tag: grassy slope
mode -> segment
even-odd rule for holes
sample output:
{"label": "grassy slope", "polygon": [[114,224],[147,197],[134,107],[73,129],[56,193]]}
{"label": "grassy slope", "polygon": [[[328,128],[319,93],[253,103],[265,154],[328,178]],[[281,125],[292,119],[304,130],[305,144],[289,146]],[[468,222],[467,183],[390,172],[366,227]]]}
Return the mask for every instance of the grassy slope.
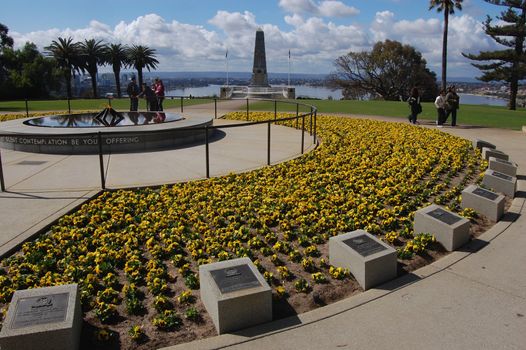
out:
{"label": "grassy slope", "polygon": [[[475,125],[520,130],[522,125],[526,125],[526,116],[525,109],[521,108],[516,111],[510,111],[504,107],[480,105],[461,105],[457,115],[457,122],[460,124]],[[314,105],[318,108],[318,113],[339,113],[365,115],[373,115],[395,117],[406,117],[409,113],[408,105],[404,102],[386,101],[321,100],[297,100],[301,102]],[[423,113],[419,115],[418,119],[429,120],[436,120],[436,109],[432,103],[423,103]],[[251,109],[256,110],[266,110],[273,111],[274,107],[273,103],[261,102],[251,104]],[[295,111],[295,105],[278,104],[278,111]],[[307,111],[304,107],[303,111]]]}

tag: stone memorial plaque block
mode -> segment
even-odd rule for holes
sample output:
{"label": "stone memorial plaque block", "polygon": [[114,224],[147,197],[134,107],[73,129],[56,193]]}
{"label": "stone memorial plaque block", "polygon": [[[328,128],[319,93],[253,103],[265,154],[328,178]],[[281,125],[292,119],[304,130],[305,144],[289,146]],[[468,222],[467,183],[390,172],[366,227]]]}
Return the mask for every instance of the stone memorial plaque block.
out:
{"label": "stone memorial plaque block", "polygon": [[499,197],[499,195],[495,193],[485,189],[478,187],[476,189],[472,191],[472,193],[478,196],[482,197],[491,201],[493,201]]}
{"label": "stone memorial plaque block", "polygon": [[516,177],[511,176],[489,169],[485,173],[482,183],[485,187],[490,188],[496,191],[504,194],[510,197],[510,198],[514,198],[516,190],[517,182]]}
{"label": "stone memorial plaque block", "polygon": [[14,320],[10,327],[14,329],[42,324],[62,322],[65,320],[67,311],[69,295],[68,293],[61,293],[57,294],[52,294],[45,296],[38,296],[19,299],[16,305]]}
{"label": "stone memorial plaque block", "polygon": [[361,256],[366,257],[373,254],[380,252],[387,248],[377,242],[373,239],[366,235],[362,235],[342,241],[361,255]]}
{"label": "stone memorial plaque block", "polygon": [[429,215],[436,219],[437,219],[449,225],[452,225],[461,220],[462,218],[457,215],[456,215],[441,208],[437,208],[427,213]]}
{"label": "stone memorial plaque block", "polygon": [[257,278],[252,271],[248,265],[240,265],[212,271],[210,272],[214,280],[220,289],[221,293],[226,293],[248,288],[256,287],[261,286]]}
{"label": "stone memorial plaque block", "polygon": [[496,149],[496,146],[486,141],[481,140],[479,139],[475,139],[477,140],[473,140],[473,147],[474,149],[477,148],[481,150],[484,147],[492,149]]}
{"label": "stone memorial plaque block", "polygon": [[272,294],[271,289],[263,277],[249,258],[233,259],[199,266],[200,290],[201,299],[215,326],[218,333],[220,334],[245,328],[272,320]]}
{"label": "stone memorial plaque block", "polygon": [[468,220],[437,205],[432,204],[415,212],[414,225],[414,235],[422,233],[430,233],[434,235],[437,241],[443,245],[446,250],[452,251],[467,243],[470,237],[470,224]]}
{"label": "stone memorial plaque block", "polygon": [[79,345],[80,333],[82,326],[82,314],[78,292],[78,286],[74,284],[15,291],[9,307],[0,335],[0,346],[1,350],[18,349],[60,350],[73,349],[78,349]]}
{"label": "stone memorial plaque block", "polygon": [[482,150],[482,158],[486,160],[489,160],[490,157],[492,157],[508,161],[509,160],[509,156],[506,154],[498,150],[485,147],[483,147]]}
{"label": "stone memorial plaque block", "polygon": [[492,157],[490,157],[489,160],[489,169],[511,176],[515,177],[517,173],[517,168],[519,167],[515,163],[501,159]]}
{"label": "stone memorial plaque block", "polygon": [[472,208],[477,212],[485,216],[489,219],[496,222],[500,220],[504,212],[505,196],[493,192],[474,185],[470,185],[462,191],[462,197],[461,208]]}
{"label": "stone memorial plaque block", "polygon": [[397,277],[397,257],[396,250],[392,247],[363,230],[358,230],[329,238],[329,259],[331,265],[339,267],[348,268],[364,290],[368,289]]}

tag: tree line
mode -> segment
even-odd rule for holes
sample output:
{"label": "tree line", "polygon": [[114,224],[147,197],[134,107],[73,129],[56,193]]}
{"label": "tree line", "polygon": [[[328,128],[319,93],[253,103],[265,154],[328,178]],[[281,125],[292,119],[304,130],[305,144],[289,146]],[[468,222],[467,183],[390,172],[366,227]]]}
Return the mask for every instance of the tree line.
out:
{"label": "tree line", "polygon": [[156,50],[142,45],[134,45],[128,46],[117,43],[106,44],[102,40],[88,39],[81,42],[75,42],[71,37],[65,38],[60,37],[44,49],[44,54],[40,53],[34,43],[26,43],[24,47],[17,50],[13,49],[13,40],[8,34],[8,28],[0,22],[0,96],[5,99],[49,97],[51,92],[60,89],[61,81],[65,83],[67,97],[72,98],[72,78],[78,73],[87,73],[91,76],[92,92],[92,97],[98,98],[97,83],[97,75],[99,66],[110,65],[114,73],[118,97],[121,97],[121,90],[120,73],[122,69],[133,67],[137,72],[139,86],[143,81],[143,69],[155,69],[159,63],[156,57]]}

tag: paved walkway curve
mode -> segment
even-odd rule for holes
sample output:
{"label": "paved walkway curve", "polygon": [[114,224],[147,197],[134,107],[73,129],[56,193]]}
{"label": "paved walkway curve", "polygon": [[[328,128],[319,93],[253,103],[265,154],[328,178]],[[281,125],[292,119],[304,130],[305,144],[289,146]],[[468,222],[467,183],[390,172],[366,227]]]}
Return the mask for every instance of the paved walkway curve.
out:
{"label": "paved walkway curve", "polygon": [[[480,138],[497,145],[499,149],[510,155],[510,159],[519,165],[518,192],[509,211],[504,218],[491,229],[458,252],[454,252],[432,264],[379,287],[330,305],[300,315],[259,326],[233,334],[228,334],[168,348],[172,350],[185,349],[387,349],[526,349],[526,181],[526,135],[521,132],[496,129],[463,126],[455,128],[444,128],[440,130],[469,139]],[[372,117],[367,118],[393,121],[393,118]]]}
{"label": "paved walkway curve", "polygon": [[[21,243],[46,229],[48,225],[94,196],[100,191],[101,183],[99,160],[98,155],[53,155],[11,151],[2,149],[1,154],[7,192],[0,192],[0,257],[10,252]],[[190,147],[142,153],[113,154],[104,156],[104,168],[107,188],[112,189],[163,185],[206,178],[205,153],[205,144],[198,144]],[[267,162],[267,124],[262,124],[245,127],[219,129],[221,136],[210,141],[210,177],[243,172],[266,166]],[[278,125],[271,125],[271,164],[279,163],[296,157],[301,156],[301,130]],[[197,116],[214,116],[214,103],[184,107],[184,115],[188,117]],[[234,100],[218,103],[218,116],[245,108],[246,100]],[[313,138],[306,131],[304,152],[308,152],[315,147]],[[216,119],[213,125],[225,125],[238,122]]]}

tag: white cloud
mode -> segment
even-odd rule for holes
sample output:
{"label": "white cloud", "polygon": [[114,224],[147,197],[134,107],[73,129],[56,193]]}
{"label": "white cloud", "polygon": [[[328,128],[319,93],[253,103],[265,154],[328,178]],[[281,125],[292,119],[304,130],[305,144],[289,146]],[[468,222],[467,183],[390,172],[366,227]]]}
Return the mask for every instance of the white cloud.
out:
{"label": "white cloud", "polygon": [[354,7],[348,6],[340,1],[330,0],[325,0],[317,3],[312,0],[279,0],[279,6],[284,9],[284,10],[294,14],[308,14],[325,17],[345,17],[357,15],[361,12]]}
{"label": "white cloud", "polygon": [[[379,41],[387,39],[396,40],[413,46],[420,51],[428,62],[428,66],[436,72],[440,72],[442,52],[443,23],[441,18],[408,20],[396,20],[394,13],[387,11],[377,12],[370,29],[374,41]],[[471,16],[465,14],[460,16],[456,15],[450,17],[448,39],[448,75],[453,76],[468,76],[472,74],[478,74],[477,70],[470,65],[471,61],[463,57],[461,53],[476,53],[482,50],[491,50],[497,47],[491,38],[484,33],[482,24]]]}
{"label": "white cloud", "polygon": [[[225,52],[228,47],[230,71],[251,71],[255,32],[260,26],[265,33],[268,72],[287,72],[287,51],[291,49],[293,72],[327,73],[333,70],[333,61],[338,57],[351,51],[369,50],[375,42],[387,39],[396,40],[417,47],[433,70],[440,72],[442,41],[442,21],[440,17],[428,19],[398,20],[393,12],[387,11],[378,12],[368,28],[352,24],[343,25],[332,22],[321,17],[303,15],[296,12],[283,18],[291,29],[284,30],[273,24],[258,23],[255,15],[249,11],[241,12],[218,11],[209,21],[213,29],[208,29],[202,26],[183,23],[175,20],[169,21],[156,14],[147,14],[129,22],[122,21],[113,27],[97,21],[92,21],[84,28],[62,30],[55,28],[22,34],[13,32],[16,48],[21,47],[27,41],[34,42],[41,50],[59,37],[71,37],[77,41],[93,38],[103,40],[109,43],[140,44],[156,49],[160,63],[159,70],[174,71],[223,70],[225,66]],[[482,24],[469,15],[455,16],[450,17],[448,57],[450,75],[468,75],[479,73],[469,65],[470,61],[462,57],[461,52],[475,53],[495,48],[496,44],[484,33]],[[314,1],[290,0],[287,5],[296,4],[296,8],[310,9]]]}

